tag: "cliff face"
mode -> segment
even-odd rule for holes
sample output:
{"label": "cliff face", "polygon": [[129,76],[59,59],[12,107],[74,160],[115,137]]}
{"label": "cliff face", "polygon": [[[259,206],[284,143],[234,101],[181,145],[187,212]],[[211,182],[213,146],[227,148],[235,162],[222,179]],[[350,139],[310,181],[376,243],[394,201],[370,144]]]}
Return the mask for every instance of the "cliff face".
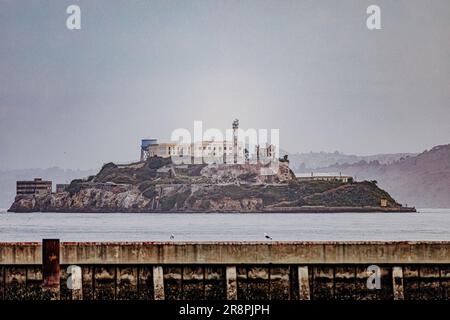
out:
{"label": "cliff face", "polygon": [[124,187],[118,187],[110,190],[93,185],[94,186],[85,186],[79,191],[73,194],[68,192],[58,193],[40,197],[32,196],[17,196],[15,201],[9,210],[15,212],[31,212],[35,211],[48,212],[109,212],[130,211],[133,207],[138,208],[145,208],[150,200],[142,196],[138,189],[131,186]]}
{"label": "cliff face", "polygon": [[260,212],[269,207],[272,211],[278,208],[293,208],[311,206],[359,207],[365,206],[379,207],[381,199],[387,199],[389,208],[396,208],[400,206],[389,195],[374,184],[369,182],[346,184],[336,182],[314,181],[298,182],[286,162],[281,163],[278,171],[273,175],[262,175],[261,170],[268,169],[258,165],[190,165],[176,166],[171,164],[169,159],[153,158],[144,163],[119,166],[112,164],[106,164],[97,175],[87,180],[73,180],[66,192],[56,193],[42,197],[28,196],[18,196],[9,210],[15,212],[40,211],[45,212]]}

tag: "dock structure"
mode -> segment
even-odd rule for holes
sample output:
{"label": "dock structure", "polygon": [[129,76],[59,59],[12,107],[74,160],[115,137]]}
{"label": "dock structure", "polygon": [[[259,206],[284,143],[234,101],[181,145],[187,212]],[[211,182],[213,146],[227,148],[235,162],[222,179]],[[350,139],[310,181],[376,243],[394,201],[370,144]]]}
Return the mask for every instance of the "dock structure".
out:
{"label": "dock structure", "polygon": [[[33,299],[90,300],[130,299],[149,300],[210,300],[325,300],[329,299],[358,300],[450,300],[450,242],[443,241],[395,242],[168,242],[60,242],[55,239],[29,243],[0,243],[0,299],[9,300]],[[368,285],[372,280],[380,286]]]}

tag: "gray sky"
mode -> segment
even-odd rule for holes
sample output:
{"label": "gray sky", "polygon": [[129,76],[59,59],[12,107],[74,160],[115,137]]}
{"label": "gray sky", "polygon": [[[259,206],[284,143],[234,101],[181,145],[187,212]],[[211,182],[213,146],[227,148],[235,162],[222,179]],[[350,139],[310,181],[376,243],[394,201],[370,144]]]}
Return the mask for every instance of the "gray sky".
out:
{"label": "gray sky", "polygon": [[[108,161],[126,161],[138,159],[140,139],[146,137],[168,140],[173,129],[183,127],[193,130],[193,120],[203,120],[205,127],[228,128],[236,116],[244,128],[279,128],[282,147],[292,152],[331,151],[359,154],[421,151],[438,144],[450,143],[450,0],[418,1],[360,1],[261,1],[206,0],[198,1],[0,1],[0,169],[59,166],[67,168],[95,168]],[[79,3],[82,13],[82,30],[71,31],[66,28],[66,6]],[[370,31],[366,28],[366,7],[377,3],[382,9],[382,30]]]}

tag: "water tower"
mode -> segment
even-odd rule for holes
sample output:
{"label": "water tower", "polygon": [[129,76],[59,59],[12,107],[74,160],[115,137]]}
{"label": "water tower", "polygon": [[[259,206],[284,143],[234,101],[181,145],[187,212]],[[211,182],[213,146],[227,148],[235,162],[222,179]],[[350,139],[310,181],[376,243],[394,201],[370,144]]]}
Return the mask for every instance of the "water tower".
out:
{"label": "water tower", "polygon": [[150,147],[153,146],[157,145],[157,139],[142,139],[141,142],[141,155],[140,160],[142,161],[146,161],[150,155]]}

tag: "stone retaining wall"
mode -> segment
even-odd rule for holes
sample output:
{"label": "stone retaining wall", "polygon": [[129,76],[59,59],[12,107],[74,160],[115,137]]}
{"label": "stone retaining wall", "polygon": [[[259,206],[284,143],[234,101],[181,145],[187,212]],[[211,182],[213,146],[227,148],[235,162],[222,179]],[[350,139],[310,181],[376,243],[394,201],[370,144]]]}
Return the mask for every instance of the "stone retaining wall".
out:
{"label": "stone retaining wall", "polygon": [[[365,300],[419,299],[432,300],[450,299],[450,243],[445,242],[235,242],[131,243],[60,243],[60,282],[58,299],[135,299],[150,300],[159,299],[196,300],[200,299],[215,300],[264,300],[268,299],[283,300],[322,300],[326,299]],[[43,288],[42,245],[38,243],[0,243],[0,299],[10,300],[21,299],[41,299],[46,298]],[[82,275],[80,292],[69,290],[66,284],[68,275],[66,270],[69,265],[81,266]],[[380,289],[368,289],[367,280],[373,273],[367,268],[372,265],[379,267]]]}

